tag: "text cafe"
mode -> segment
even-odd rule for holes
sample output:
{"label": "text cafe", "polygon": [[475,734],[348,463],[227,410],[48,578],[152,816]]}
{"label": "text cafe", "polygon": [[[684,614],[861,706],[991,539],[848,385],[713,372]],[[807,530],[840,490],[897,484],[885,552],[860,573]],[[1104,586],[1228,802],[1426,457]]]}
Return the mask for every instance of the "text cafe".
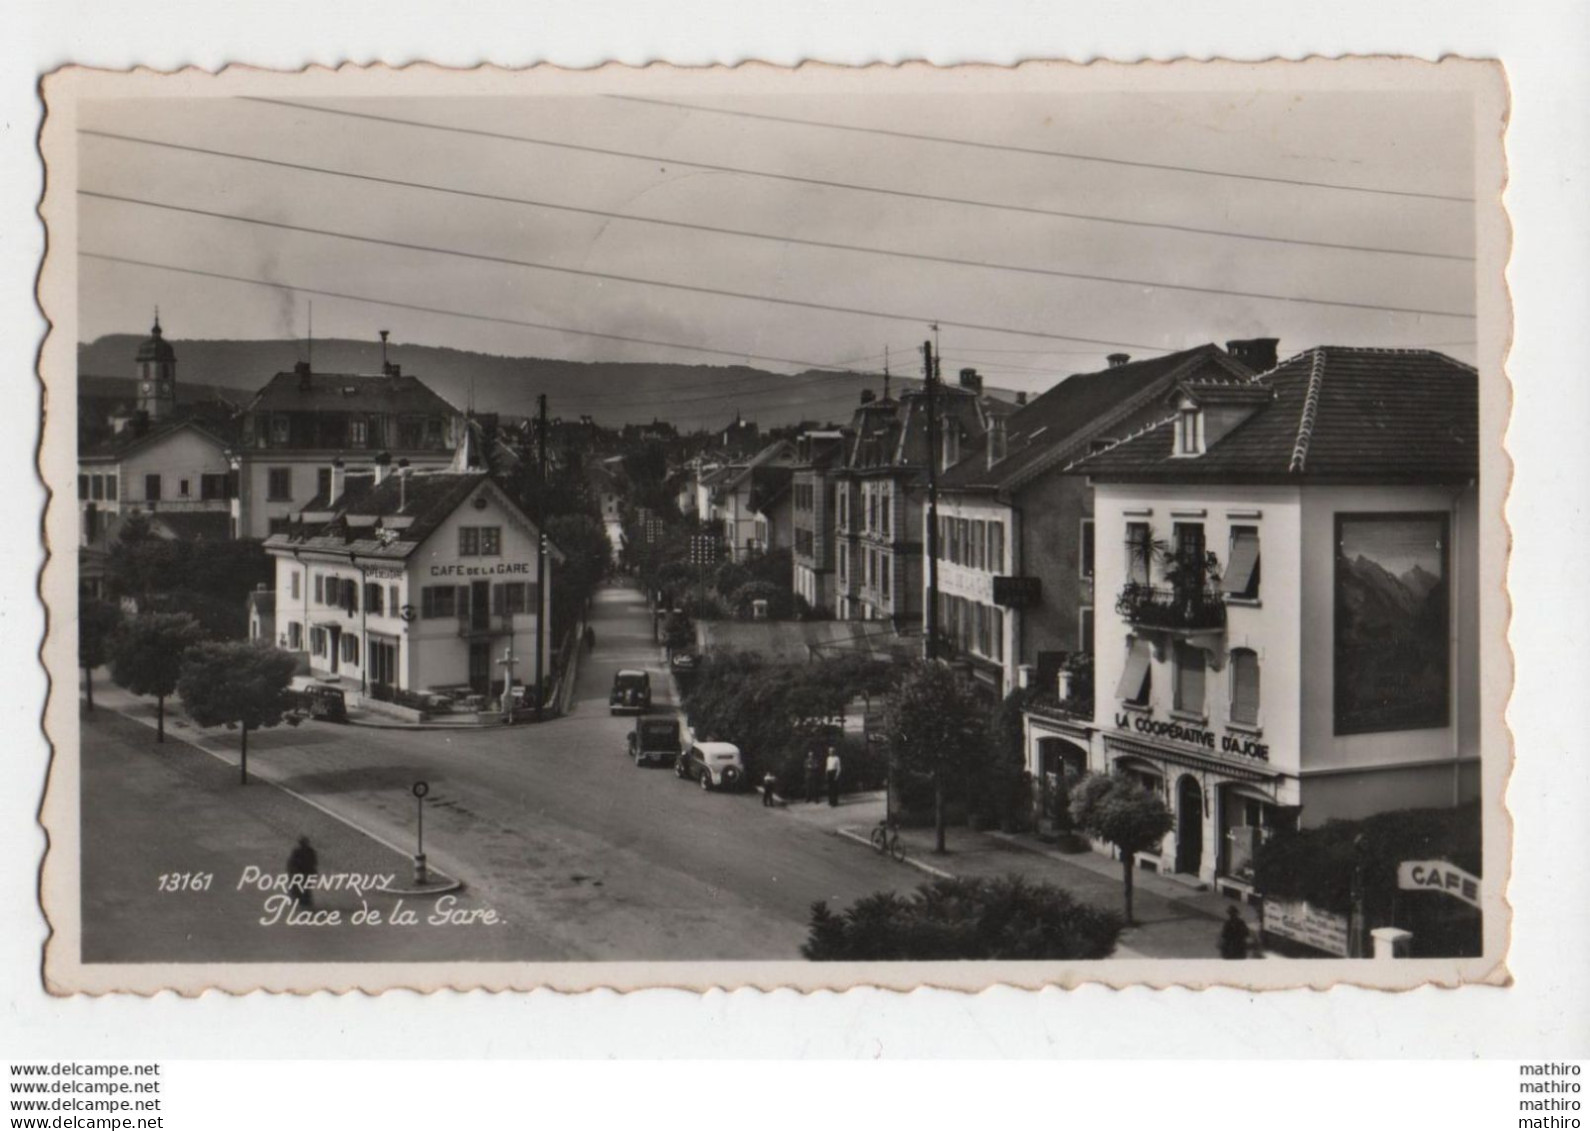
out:
{"label": "text cafe", "polygon": [[1259,847],[1276,831],[1296,819],[1298,781],[1271,763],[1271,747],[1258,736],[1235,730],[1216,730],[1192,720],[1158,718],[1149,713],[1128,710],[1114,712],[1112,723],[1097,736],[1104,763],[1096,768],[1121,770],[1164,801],[1175,820],[1156,857],[1151,853],[1140,854],[1144,864],[1159,871],[1187,875],[1239,897],[1254,894],[1255,862]]}

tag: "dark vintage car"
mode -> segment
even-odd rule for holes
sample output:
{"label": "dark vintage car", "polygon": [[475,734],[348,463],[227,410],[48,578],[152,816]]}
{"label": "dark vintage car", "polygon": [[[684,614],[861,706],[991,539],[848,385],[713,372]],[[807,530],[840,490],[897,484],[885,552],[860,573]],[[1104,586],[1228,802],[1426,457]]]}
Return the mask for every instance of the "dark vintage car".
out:
{"label": "dark vintage car", "polygon": [[650,709],[652,696],[649,674],[641,669],[621,669],[616,672],[610,698],[610,713],[614,714],[627,712],[644,713]]}
{"label": "dark vintage car", "polygon": [[744,763],[738,746],[725,742],[704,741],[695,743],[675,763],[676,774],[682,779],[695,779],[705,792],[715,788],[732,789],[742,786],[745,781]]}
{"label": "dark vintage car", "polygon": [[637,719],[634,727],[627,737],[628,754],[634,761],[637,767],[650,764],[671,765],[676,762],[682,751],[681,725],[675,716],[644,716]]}
{"label": "dark vintage car", "polygon": [[286,696],[289,709],[296,711],[309,718],[332,722],[345,723],[348,719],[344,693],[340,687],[331,686],[308,679],[299,679],[288,689]]}

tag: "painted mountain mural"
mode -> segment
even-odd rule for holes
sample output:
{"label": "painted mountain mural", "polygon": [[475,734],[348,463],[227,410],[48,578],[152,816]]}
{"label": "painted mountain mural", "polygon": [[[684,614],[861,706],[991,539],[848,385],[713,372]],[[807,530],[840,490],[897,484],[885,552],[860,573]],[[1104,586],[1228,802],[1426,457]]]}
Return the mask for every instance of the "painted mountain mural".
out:
{"label": "painted mountain mural", "polygon": [[1449,724],[1449,593],[1446,581],[1446,515],[1349,516],[1340,517],[1335,585],[1335,733],[1348,734],[1441,727]]}

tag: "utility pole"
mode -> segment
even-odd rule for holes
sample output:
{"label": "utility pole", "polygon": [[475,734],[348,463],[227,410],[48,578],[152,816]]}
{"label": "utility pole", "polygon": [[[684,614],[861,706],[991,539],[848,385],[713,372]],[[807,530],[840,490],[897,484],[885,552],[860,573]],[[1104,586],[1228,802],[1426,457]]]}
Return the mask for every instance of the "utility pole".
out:
{"label": "utility pole", "polygon": [[535,714],[536,722],[542,721],[544,709],[544,668],[546,620],[549,592],[547,587],[548,545],[546,530],[548,490],[548,452],[547,395],[541,394],[538,398],[538,455],[540,503],[538,521],[540,527],[537,551],[537,580]]}
{"label": "utility pole", "polygon": [[933,343],[924,341],[922,348],[924,361],[924,387],[927,416],[927,459],[928,483],[927,544],[929,585],[925,613],[926,637],[926,658],[931,661],[937,658],[939,586],[939,537],[937,471],[936,465],[939,447],[936,396],[938,361]]}

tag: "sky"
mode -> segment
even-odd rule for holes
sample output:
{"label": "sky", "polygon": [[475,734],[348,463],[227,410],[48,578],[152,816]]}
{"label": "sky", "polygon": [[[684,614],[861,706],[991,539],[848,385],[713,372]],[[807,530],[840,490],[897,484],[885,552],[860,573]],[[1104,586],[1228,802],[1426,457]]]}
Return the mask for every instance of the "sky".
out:
{"label": "sky", "polygon": [[[1433,348],[1474,361],[1473,124],[1467,98],[1435,92],[1150,93],[677,96],[678,105],[608,97],[320,99],[297,107],[228,97],[85,102],[80,117],[80,337],[147,331],[155,305],[170,338],[302,338],[312,300],[315,335],[448,346],[496,354],[618,361],[744,362],[779,372],[843,368],[918,373],[918,348],[936,321],[944,372],[975,366],[992,385],[1038,392],[1066,374],[1102,368],[1109,352],[1143,356],[1229,338],[1280,337],[1282,357],[1319,344]],[[149,263],[253,280],[266,286],[155,268]],[[174,208],[320,230],[296,231]],[[455,127],[443,131],[378,118]]]}

